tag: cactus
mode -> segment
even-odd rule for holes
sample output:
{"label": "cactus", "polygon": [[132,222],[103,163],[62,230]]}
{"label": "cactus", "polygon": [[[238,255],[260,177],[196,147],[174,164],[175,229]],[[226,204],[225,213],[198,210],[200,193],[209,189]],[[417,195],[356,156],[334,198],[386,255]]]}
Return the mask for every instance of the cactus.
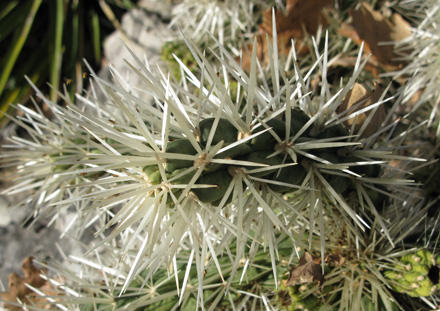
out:
{"label": "cactus", "polygon": [[[338,88],[326,75],[329,62],[328,36],[316,48],[325,46],[324,53],[307,70],[299,68],[300,63],[292,50],[293,62],[284,64],[269,52],[269,68],[260,68],[255,43],[250,72],[245,72],[221,43],[216,40],[210,55],[186,37],[187,50],[174,52],[181,58],[179,74],[185,75],[176,81],[146,67],[137,58],[132,68],[145,84],[145,91],[154,98],[152,103],[139,96],[138,90],[95,80],[99,87],[105,91],[110,105],[105,106],[92,96],[78,99],[100,111],[89,115],[69,102],[66,108],[44,100],[55,118],[49,120],[23,109],[25,116],[15,121],[29,131],[32,141],[17,139],[4,158],[6,164],[19,163],[17,176],[20,183],[9,190],[13,193],[24,185],[35,190],[36,196],[23,203],[40,208],[37,213],[53,215],[71,207],[81,212],[77,222],[96,226],[100,255],[99,273],[81,279],[77,302],[92,301],[85,309],[94,310],[185,310],[225,308],[232,302],[251,308],[269,309],[272,302],[287,310],[351,310],[356,306],[365,311],[390,311],[397,307],[390,288],[417,298],[432,292],[437,282],[433,281],[439,259],[423,251],[402,258],[400,263],[381,274],[380,269],[388,264],[389,251],[404,239],[402,231],[421,218],[416,186],[408,179],[413,161],[423,161],[405,153],[409,148],[401,142],[410,130],[394,136],[398,123],[391,120],[400,104],[399,97],[390,105],[388,121],[378,126],[378,132],[370,136],[362,132],[362,127],[348,126],[345,120],[357,117],[360,113],[338,111],[367,62],[357,65],[350,79]],[[270,300],[280,277],[280,270],[295,261],[296,255],[305,249],[320,254],[324,267],[324,281],[285,286]],[[334,250],[342,258],[325,263]],[[396,167],[392,160],[405,162],[405,168]],[[86,269],[99,269],[87,261]],[[366,112],[374,114],[375,108],[365,107]],[[403,219],[394,225],[396,213]],[[321,265],[315,263],[314,270],[321,271]],[[268,40],[268,47],[277,42]]]}
{"label": "cactus", "polygon": [[433,254],[427,250],[423,249],[410,253],[406,254],[399,258],[398,262],[395,266],[396,270],[387,270],[384,272],[384,276],[389,279],[394,281],[393,284],[393,289],[397,292],[406,294],[412,297],[424,297],[432,295],[437,290],[439,275],[436,275],[435,281],[433,282],[434,277],[433,273],[439,273],[438,267]]}

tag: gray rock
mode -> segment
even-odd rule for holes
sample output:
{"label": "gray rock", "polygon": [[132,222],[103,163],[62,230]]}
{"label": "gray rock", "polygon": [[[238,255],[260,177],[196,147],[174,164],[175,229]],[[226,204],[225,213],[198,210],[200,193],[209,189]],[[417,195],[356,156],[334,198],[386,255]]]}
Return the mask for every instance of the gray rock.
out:
{"label": "gray rock", "polygon": [[172,2],[171,0],[142,0],[138,1],[138,7],[143,9],[148,12],[154,13],[160,16],[162,20],[166,21],[170,21],[171,19],[172,7],[173,7]]}
{"label": "gray rock", "polygon": [[[163,21],[156,15],[145,11],[141,9],[134,9],[124,15],[122,19],[121,25],[123,32],[115,32],[106,39],[104,45],[104,52],[106,59],[107,65],[102,68],[98,75],[101,78],[107,81],[113,81],[114,77],[112,76],[110,68],[116,70],[122,77],[128,81],[130,89],[134,90],[138,88],[142,89],[145,86],[141,78],[136,75],[131,68],[127,65],[126,61],[133,65],[137,68],[138,67],[129,50],[140,60],[144,63],[146,59],[151,66],[156,66],[156,64],[161,64],[160,51],[163,44],[167,39],[171,37],[171,32]],[[98,98],[105,102],[105,97],[103,93],[98,93]]]}

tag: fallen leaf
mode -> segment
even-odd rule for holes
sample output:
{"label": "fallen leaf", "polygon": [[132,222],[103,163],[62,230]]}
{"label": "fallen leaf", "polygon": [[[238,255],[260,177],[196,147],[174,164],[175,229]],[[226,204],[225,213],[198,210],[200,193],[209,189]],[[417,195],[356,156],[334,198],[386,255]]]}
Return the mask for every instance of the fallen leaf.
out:
{"label": "fallen leaf", "polygon": [[359,45],[364,41],[365,52],[371,52],[378,61],[381,67],[386,71],[396,70],[404,65],[403,61],[398,60],[394,50],[394,46],[389,43],[400,41],[408,37],[411,33],[410,26],[398,13],[394,13],[390,18],[384,17],[382,13],[374,10],[366,3],[362,3],[359,10],[350,9],[349,13],[352,18],[352,24],[350,25],[343,23],[339,31],[342,34],[350,38]]}
{"label": "fallen leaf", "polygon": [[324,278],[321,267],[318,262],[317,264],[313,257],[310,253],[306,252],[299,260],[298,265],[290,270],[289,277],[286,283],[286,286],[293,286],[303,284],[312,283],[318,281],[320,286],[324,283]]}
{"label": "fallen leaf", "polygon": [[[345,97],[341,105],[338,108],[336,112],[340,114],[344,112],[347,113],[341,117],[347,116],[378,102],[383,90],[377,85],[375,91],[372,93],[368,92],[364,86],[356,82],[353,87]],[[381,126],[386,116],[385,106],[381,105],[376,110],[374,115],[360,137],[368,137],[375,133]],[[345,127],[350,129],[355,122],[354,128],[355,134],[357,133],[373,110],[369,110],[349,119],[344,122]]]}
{"label": "fallen leaf", "polygon": [[[355,67],[357,62],[357,57],[347,56],[341,56],[343,57],[337,59],[329,64],[329,67],[334,68],[339,66],[345,68],[351,69]],[[379,74],[381,73],[378,60],[373,56],[369,57],[363,69],[364,71],[368,71],[372,74],[374,78],[380,80]],[[365,53],[361,58],[361,62],[365,61],[366,57]]]}
{"label": "fallen leaf", "polygon": [[[287,0],[286,7],[287,15],[278,10],[275,13],[277,33],[281,33],[285,31],[294,31],[298,39],[304,35],[304,30],[310,34],[314,34],[318,31],[319,25],[325,26],[327,23],[322,11],[323,8],[328,7],[335,2],[332,0]],[[272,34],[272,9],[269,9],[263,12],[263,20],[260,26],[260,31],[264,33]]]}
{"label": "fallen leaf", "polygon": [[[261,34],[256,35],[257,43],[257,52],[256,56],[262,65],[265,65],[269,63],[269,45],[267,39],[268,34],[263,34],[259,33]],[[291,48],[291,40],[297,36],[294,31],[286,31],[282,33],[277,33],[278,51],[278,55],[287,55]],[[242,68],[249,73],[250,71],[252,57],[253,43],[243,47],[243,55],[241,63]],[[297,54],[304,53],[308,51],[307,47],[303,45],[303,40],[295,40],[294,43]],[[270,34],[269,39],[272,37]]]}
{"label": "fallen leaf", "polygon": [[[286,7],[286,14],[277,9],[275,13],[276,27],[277,35],[278,51],[279,55],[287,55],[291,48],[291,41],[294,40],[297,56],[308,52],[308,48],[304,44],[303,40],[309,34],[316,34],[318,27],[328,25],[322,12],[325,7],[330,7],[334,2],[334,0],[287,0]],[[263,12],[262,17],[263,21],[259,26],[259,34],[257,35],[258,49],[257,57],[262,64],[269,64],[269,55],[268,51],[269,47],[266,37],[273,38],[272,9],[268,9]],[[246,71],[250,71],[250,67],[252,51],[252,43],[244,49],[242,66]]]}
{"label": "fallen leaf", "polygon": [[27,257],[22,264],[22,270],[25,277],[20,277],[18,274],[14,273],[9,274],[8,279],[8,291],[0,293],[0,297],[4,302],[4,307],[10,310],[22,310],[22,307],[11,304],[20,301],[23,303],[28,304],[31,302],[40,302],[47,301],[42,297],[37,297],[30,288],[25,285],[28,284],[35,288],[44,289],[43,292],[49,292],[49,288],[53,289],[50,283],[43,279],[40,275],[46,273],[45,269],[40,269],[34,266],[32,261],[33,257]]}
{"label": "fallen leaf", "polygon": [[23,261],[22,266],[22,270],[24,274],[24,282],[38,288],[42,286],[46,283],[46,280],[41,277],[41,273],[46,273],[46,271],[38,268],[33,265],[33,259],[32,257],[28,257]]}

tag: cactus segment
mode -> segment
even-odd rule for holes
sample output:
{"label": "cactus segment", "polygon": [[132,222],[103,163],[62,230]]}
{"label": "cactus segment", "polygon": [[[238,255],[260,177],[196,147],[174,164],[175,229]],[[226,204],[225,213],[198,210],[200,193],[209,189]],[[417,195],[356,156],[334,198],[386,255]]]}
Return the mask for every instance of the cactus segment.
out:
{"label": "cactus segment", "polygon": [[149,182],[150,181],[153,185],[156,184],[160,184],[162,182],[162,178],[159,170],[158,170],[148,175]]}
{"label": "cactus segment", "polygon": [[[192,171],[177,178],[172,181],[175,184],[186,184],[190,182],[195,173],[195,171]],[[177,169],[167,176],[169,180],[177,176],[187,170],[187,168],[183,168],[181,169]]]}
{"label": "cactus segment", "polygon": [[434,286],[430,286],[432,287],[420,287],[415,289],[414,292],[415,293],[417,294],[417,297],[422,297],[422,296],[426,297],[431,295],[435,290],[437,288]]}
{"label": "cactus segment", "polygon": [[435,264],[435,260],[433,255],[430,251],[424,250],[420,250],[415,254],[421,258],[421,263],[427,265],[433,265]]}
{"label": "cactus segment", "polygon": [[420,275],[427,276],[430,270],[427,265],[417,264],[412,266],[412,270],[420,274]]}
{"label": "cactus segment", "polygon": [[215,185],[215,187],[205,188],[196,188],[192,190],[197,196],[201,202],[207,203],[211,203],[222,199],[226,192],[229,185],[232,180],[232,176],[225,170],[220,170],[215,172],[201,176],[197,181],[197,184],[210,185]]}
{"label": "cactus segment", "polygon": [[[367,165],[356,165],[350,166],[350,170],[355,173],[362,176],[374,178],[380,177],[379,176],[381,172],[381,166],[378,164],[369,164]],[[347,157],[343,159],[345,162],[349,162],[351,163],[356,162],[360,162],[365,161],[361,159],[356,157]]]}
{"label": "cactus segment", "polygon": [[[274,165],[278,165],[282,164],[282,160],[280,157],[276,156],[268,157],[274,152],[272,151],[257,151],[250,153],[243,159],[250,162],[266,164],[270,166]],[[277,169],[273,169],[271,170],[264,170],[264,171],[252,174],[253,176],[258,177],[263,177],[272,174]],[[250,166],[247,167],[247,169],[253,169],[256,167]]]}
{"label": "cactus segment", "polygon": [[[272,118],[263,125],[256,126],[251,134],[261,133],[245,143],[241,143],[223,152],[216,154],[213,159],[228,159],[245,161],[273,166],[283,164],[283,157],[279,155],[268,157],[277,151],[285,154],[290,142],[286,142],[286,117],[284,113],[280,118]],[[352,179],[348,176],[344,176],[336,173],[344,163],[353,163],[365,160],[355,156],[347,156],[342,152],[338,152],[341,148],[336,147],[332,148],[313,148],[305,149],[309,153],[327,161],[318,160],[309,159],[308,163],[316,163],[317,169],[335,169],[335,174],[327,172],[321,172],[322,175],[336,192],[342,194],[353,188]],[[278,185],[268,182],[268,187],[273,191],[284,194],[296,190],[289,185],[301,186],[307,174],[306,164],[298,164],[280,169],[265,168],[250,174],[254,177],[260,177],[287,185]],[[200,121],[198,129],[199,144],[209,152],[208,142],[209,136],[213,135],[211,145],[215,145],[221,142],[226,146],[237,142],[239,138],[239,131],[228,119],[219,118],[214,134],[211,133],[215,118],[209,118]],[[336,138],[350,135],[342,124],[337,124],[328,127],[320,132],[318,127],[309,127],[296,139],[294,143],[305,143],[327,138]],[[210,162],[205,162],[204,169],[196,184],[214,184],[223,189],[221,181],[210,179],[213,173],[221,171],[218,176],[223,176],[227,184],[231,178],[227,173],[229,164]],[[166,158],[165,170],[168,179],[171,179],[194,165],[195,161],[170,158]],[[196,155],[197,151],[188,139],[182,138],[169,142],[166,149],[166,153]],[[300,109],[291,108],[290,135],[295,136],[311,118]],[[362,176],[378,178],[381,171],[381,165],[345,165],[348,169]],[[222,198],[217,188],[203,189],[194,189],[194,193],[201,196],[201,202],[214,202],[218,204]],[[162,182],[162,178],[156,166],[151,168],[144,168],[149,180],[153,185]],[[371,188],[366,189],[374,205],[380,205],[381,193]],[[182,184],[189,183],[194,174],[186,174],[170,182]],[[243,167],[249,171],[258,168],[252,165],[246,165]],[[282,141],[287,143],[281,145],[274,136],[274,131]],[[327,165],[326,161],[340,166],[338,167]],[[288,157],[287,163],[292,160]],[[272,130],[266,130],[268,126]]]}
{"label": "cactus segment", "polygon": [[387,270],[384,272],[384,276],[389,279],[392,280],[397,280],[403,278],[403,275],[399,272],[391,270]]}
{"label": "cactus segment", "polygon": [[[191,143],[188,139],[176,139],[176,140],[169,142],[167,145],[166,153],[175,153],[191,155],[195,155],[197,152]],[[191,167],[193,165],[193,161],[188,160],[172,159],[167,159],[165,168],[166,172],[170,173],[176,170],[176,169],[185,168]]]}
{"label": "cactus segment", "polygon": [[162,180],[161,175],[159,169],[157,165],[151,165],[143,168],[143,170],[146,174],[148,178],[148,181],[152,184],[157,184],[161,183]]}
{"label": "cactus segment", "polygon": [[[277,142],[273,135],[268,131],[259,135],[252,139],[251,143],[250,143],[252,150],[256,151],[269,150],[273,150],[273,147]],[[284,121],[277,119],[272,119],[265,123],[282,139],[284,139],[286,132],[286,126]],[[259,126],[253,133],[258,133],[267,129],[263,126]]]}
{"label": "cactus segment", "polygon": [[[307,174],[307,170],[301,165],[300,164],[282,168],[278,173],[278,170],[273,173],[269,178],[270,180],[286,183],[288,184],[300,186],[304,180]],[[283,193],[288,192],[293,190],[294,188],[287,186],[273,184],[269,184],[269,187],[274,191],[279,193]]]}
{"label": "cactus segment", "polygon": [[[310,117],[300,109],[293,108],[292,110],[291,108],[291,125],[290,132],[292,136],[296,135],[296,134],[310,119]],[[310,127],[303,132],[300,136],[305,136],[309,135]]]}
{"label": "cactus segment", "polygon": [[338,175],[323,174],[324,177],[335,191],[340,194],[344,193],[350,187],[351,183],[350,179],[347,177],[342,176]]}
{"label": "cactus segment", "polygon": [[[251,152],[252,150],[250,146],[246,144],[239,144],[239,145],[220,153],[213,157],[216,159],[235,159],[239,157],[245,156]],[[205,172],[211,173],[212,172],[216,171],[225,167],[225,164],[211,163],[205,167]]]}
{"label": "cactus segment", "polygon": [[[237,141],[238,134],[238,130],[226,119],[220,118],[218,123],[212,140],[211,145],[215,145],[222,141],[226,144],[232,143]],[[200,143],[205,146],[208,140],[215,118],[209,118],[201,121],[199,125],[200,133]]]}
{"label": "cactus segment", "polygon": [[418,272],[416,271],[412,271],[405,274],[404,275],[404,279],[409,282],[414,283],[412,282],[417,282],[421,281],[425,279],[425,277]]}
{"label": "cactus segment", "polygon": [[330,138],[338,137],[349,136],[349,134],[346,128],[341,124],[335,124],[337,125],[330,126],[326,128],[321,132],[317,135],[315,137],[319,139],[323,139]]}
{"label": "cactus segment", "polygon": [[384,276],[389,279],[394,280],[393,289],[397,292],[407,294],[412,297],[423,297],[430,296],[437,288],[439,277],[439,273],[440,271],[434,259],[435,258],[431,252],[427,250],[420,250],[416,252],[403,255],[399,260],[400,263],[405,265],[406,269],[401,269],[401,265],[396,266],[401,272],[397,272],[390,270],[384,271]]}

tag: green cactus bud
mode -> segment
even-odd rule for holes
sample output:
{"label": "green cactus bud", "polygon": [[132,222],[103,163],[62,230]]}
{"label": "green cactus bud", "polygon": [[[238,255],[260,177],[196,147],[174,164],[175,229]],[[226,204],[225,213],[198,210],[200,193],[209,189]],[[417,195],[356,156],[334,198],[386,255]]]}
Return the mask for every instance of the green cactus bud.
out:
{"label": "green cactus bud", "polygon": [[[268,178],[272,180],[285,183],[295,185],[301,185],[307,175],[307,171],[302,165],[298,164],[292,166],[286,167],[281,169],[280,172],[276,171]],[[292,191],[296,189],[288,186],[277,185],[273,184],[269,184],[269,187],[274,191],[280,193],[284,193]]]}
{"label": "green cactus bud", "polygon": [[411,271],[407,273],[406,273],[403,275],[405,280],[412,283],[413,282],[417,282],[421,281],[425,279],[425,277],[418,272],[416,271]]}
{"label": "green cactus bud", "polygon": [[[349,169],[353,172],[359,175],[367,177],[376,178],[380,176],[381,170],[381,165],[377,164],[370,164],[368,165],[351,165]],[[345,157],[343,158],[343,162],[349,163],[358,162],[365,162],[365,160],[352,156],[348,156],[350,157]]]}
{"label": "green cactus bud", "polygon": [[398,285],[396,286],[402,287],[404,290],[405,291],[411,290],[412,283],[411,283],[407,281],[403,278],[398,280],[397,281]]}
{"label": "green cactus bud", "polygon": [[436,287],[434,286],[428,287],[422,286],[413,290],[413,294],[414,292],[417,296],[416,297],[422,297],[430,296],[436,289]]}
{"label": "green cactus bud", "polygon": [[321,132],[317,135],[313,136],[311,132],[311,136],[320,139],[330,138],[347,136],[350,134],[349,133],[345,127],[341,124],[335,124],[337,125],[330,126],[326,128]]}
{"label": "green cactus bud", "polygon": [[162,178],[161,174],[159,170],[156,171],[148,175],[148,179],[153,185],[156,184],[160,184],[162,182]]}
{"label": "green cactus bud", "polygon": [[393,285],[392,287],[394,291],[398,292],[399,293],[406,293],[411,290],[410,289],[410,288],[406,286],[398,285]]}
{"label": "green cactus bud", "polygon": [[[252,150],[250,146],[246,144],[240,144],[238,145],[214,156],[215,159],[235,159],[239,157],[245,156],[251,152],[252,152]],[[209,163],[205,168],[204,172],[208,173],[216,171],[221,169],[226,165],[215,163]]]}
{"label": "green cactus bud", "polygon": [[244,156],[252,152],[252,150],[249,145],[245,144],[240,144],[219,154],[214,157],[223,159],[228,158],[234,159],[241,156]]}
{"label": "green cactus bud", "polygon": [[153,173],[157,171],[158,170],[159,170],[158,166],[156,165],[149,165],[151,166],[147,166],[143,167],[143,170],[146,174],[148,176]]}
{"label": "green cactus bud", "polygon": [[[195,155],[197,152],[191,143],[188,139],[176,139],[176,140],[169,142],[167,145],[166,153],[175,153],[191,155]],[[183,168],[187,168],[193,165],[193,161],[189,160],[171,159],[167,159],[165,168],[166,172],[170,173],[177,169]]]}
{"label": "green cactus bud", "polygon": [[232,180],[232,176],[225,170],[222,170],[201,176],[197,181],[197,184],[215,185],[215,187],[207,188],[196,188],[192,190],[194,192],[201,202],[208,203],[214,202],[222,199],[223,195],[224,196],[229,185]]}
{"label": "green cactus bud", "polygon": [[[278,165],[282,164],[282,160],[281,158],[277,156],[269,157],[273,152],[274,151],[257,151],[250,153],[243,159],[246,161],[258,163],[266,164],[270,166],[274,165]],[[266,170],[262,172],[252,174],[254,175],[252,176],[259,177],[263,177],[272,174],[277,169],[274,169],[270,170]],[[252,169],[257,168],[254,166],[244,166],[248,169]]]}
{"label": "green cactus bud", "polygon": [[[257,136],[253,138],[250,144],[252,150],[256,151],[269,150],[273,151],[273,149],[277,141],[268,130],[266,132]],[[281,120],[277,119],[270,119],[266,124],[283,140],[285,136],[286,132],[285,122]],[[260,126],[253,132],[256,133],[266,130],[267,129],[263,126]]]}
{"label": "green cactus bud", "polygon": [[416,252],[416,255],[420,257],[421,259],[421,263],[430,266],[435,264],[435,260],[433,255],[430,251],[426,250],[420,250]]}
{"label": "green cactus bud", "polygon": [[403,263],[408,263],[412,265],[420,264],[422,260],[422,258],[414,254],[405,254],[407,255],[403,255],[400,260]]}
{"label": "green cactus bud", "polygon": [[323,176],[330,185],[336,192],[341,194],[343,193],[350,187],[351,183],[350,179],[346,177],[338,175],[335,175],[323,174]]}
{"label": "green cactus bud", "polygon": [[[324,152],[320,151],[316,152],[314,152],[315,155],[320,158],[326,160],[331,163],[336,164],[338,164],[342,162],[342,161],[341,157],[336,154],[335,152],[329,151]],[[317,162],[321,163],[320,161]]]}
{"label": "green cactus bud", "polygon": [[[211,204],[215,206],[218,206],[221,202],[223,198],[221,198],[217,200],[212,202]],[[225,202],[225,205],[230,204],[228,203],[232,202],[232,193],[231,193],[228,198]]]}
{"label": "green cactus bud", "polygon": [[412,265],[412,270],[417,272],[421,275],[427,276],[429,271],[429,267],[427,265],[419,264],[414,264],[416,265]]}
{"label": "green cactus bud", "polygon": [[418,284],[422,287],[427,287],[431,288],[433,285],[434,287],[434,285],[430,279],[428,278],[424,278],[423,280],[418,282]]}
{"label": "green cactus bud", "polygon": [[[290,132],[292,136],[297,134],[296,133],[310,120],[310,117],[305,113],[302,110],[294,108],[295,109],[291,109],[291,127]],[[310,127],[305,130],[305,132],[300,136],[307,136],[310,130]]]}
{"label": "green cactus bud", "polygon": [[399,272],[392,270],[387,270],[384,272],[384,276],[389,279],[392,280],[397,280],[403,278],[403,274]]}
{"label": "green cactus bud", "polygon": [[[351,183],[350,179],[346,177],[338,175],[327,174],[323,174],[323,176],[326,180],[332,187],[337,193],[342,193],[346,191],[349,187]],[[341,157],[339,157],[336,153],[330,152],[318,152],[317,151],[316,156],[329,162],[335,164],[341,163],[342,161]]]}
{"label": "green cactus bud", "polygon": [[153,184],[158,184],[162,182],[162,177],[160,173],[159,168],[157,165],[152,165],[150,166],[145,166],[143,169],[143,170],[146,174],[150,183]]}
{"label": "green cactus bud", "polygon": [[[226,144],[231,143],[237,141],[238,134],[238,130],[226,119],[220,118],[217,125],[212,141],[211,145],[215,145],[222,141]],[[202,120],[199,124],[200,134],[200,143],[206,146],[207,141],[211,131],[215,118],[210,118]]]}
{"label": "green cactus bud", "polygon": [[[173,184],[185,184],[189,183],[192,177],[194,176],[195,172],[196,171],[192,171],[192,172],[185,174],[177,178],[172,181]],[[168,179],[171,179],[187,170],[189,168],[184,168],[175,170],[170,174],[167,175]]]}
{"label": "green cactus bud", "polygon": [[[370,188],[366,188],[365,190],[367,194],[373,203],[376,207],[378,209],[382,208],[383,204],[384,201],[387,200],[388,197],[384,194],[375,190]],[[379,186],[378,188],[380,188]]]}

